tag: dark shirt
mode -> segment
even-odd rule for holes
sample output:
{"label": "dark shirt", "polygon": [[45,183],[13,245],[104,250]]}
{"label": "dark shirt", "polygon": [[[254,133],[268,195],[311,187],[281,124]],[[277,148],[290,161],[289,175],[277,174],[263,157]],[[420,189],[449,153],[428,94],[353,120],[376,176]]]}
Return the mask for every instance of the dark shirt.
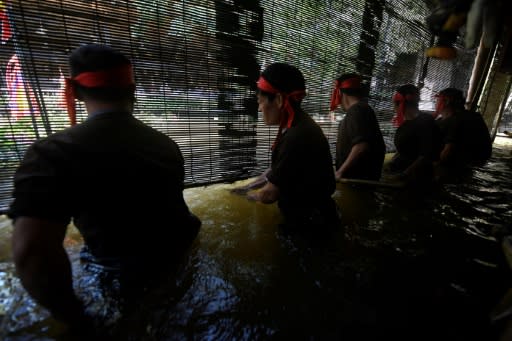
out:
{"label": "dark shirt", "polygon": [[344,119],[339,123],[336,150],[336,168],[338,169],[345,161],[349,155],[351,150],[354,145],[365,142],[370,148],[363,154],[359,158],[346,172],[343,177],[373,180],[378,180],[381,175],[382,167],[385,154],[385,145],[381,131],[373,109],[367,103],[360,101],[349,108]]}
{"label": "dark shirt", "polygon": [[487,126],[479,113],[468,111],[463,111],[454,114],[448,117],[438,121],[438,123],[442,131],[445,144],[453,144],[453,155],[451,155],[449,162],[450,165],[462,166],[480,164],[484,162],[491,156],[492,150],[492,141]]}
{"label": "dark shirt", "polygon": [[443,144],[448,144],[457,142],[459,132],[458,121],[456,115],[453,115],[448,117],[436,120],[436,123],[439,127],[441,131],[443,140]]}
{"label": "dark shirt", "polygon": [[37,141],[29,148],[15,176],[14,201],[11,205],[9,215],[13,218],[23,216],[43,218],[68,224],[72,218],[92,255],[98,259],[115,259],[127,266],[132,263],[151,263],[165,255],[165,262],[171,262],[179,258],[198,233],[200,222],[189,211],[183,198],[184,162],[178,146],[170,138],[141,122],[128,113],[105,113],[89,118],[83,123]]}
{"label": "dark shirt", "polygon": [[285,131],[273,151],[271,169],[267,176],[268,180],[279,188],[279,195],[278,204],[286,220],[299,224],[305,224],[310,220],[335,220],[337,216],[335,204],[331,196],[334,192],[336,187],[333,166],[328,142],[320,127],[310,116],[302,112],[297,112],[292,127]]}
{"label": "dark shirt", "polygon": [[[430,168],[433,162],[438,160],[442,147],[442,138],[440,129],[431,115],[421,113],[412,120],[406,120],[396,131],[394,140],[398,155],[393,161],[390,168],[395,171],[403,171],[406,169],[421,156],[426,160],[425,164]],[[425,169],[426,172],[430,172],[431,169]]]}

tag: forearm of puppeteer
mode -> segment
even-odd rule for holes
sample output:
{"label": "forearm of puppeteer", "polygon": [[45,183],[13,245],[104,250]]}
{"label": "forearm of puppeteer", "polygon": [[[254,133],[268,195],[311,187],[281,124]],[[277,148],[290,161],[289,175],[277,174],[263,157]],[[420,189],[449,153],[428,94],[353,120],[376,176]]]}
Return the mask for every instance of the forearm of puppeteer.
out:
{"label": "forearm of puppeteer", "polygon": [[266,204],[270,204],[275,202],[278,200],[279,196],[279,188],[275,185],[270,182],[266,182],[268,183],[261,189],[257,192],[257,200],[261,202]]}
{"label": "forearm of puppeteer", "polygon": [[29,217],[20,217],[15,220],[12,243],[13,247],[13,257],[18,275],[25,289],[35,300],[50,311],[55,318],[65,323],[72,324],[83,316],[83,306],[74,294],[72,282],[71,266],[66,252],[62,245],[66,229],[65,224]]}

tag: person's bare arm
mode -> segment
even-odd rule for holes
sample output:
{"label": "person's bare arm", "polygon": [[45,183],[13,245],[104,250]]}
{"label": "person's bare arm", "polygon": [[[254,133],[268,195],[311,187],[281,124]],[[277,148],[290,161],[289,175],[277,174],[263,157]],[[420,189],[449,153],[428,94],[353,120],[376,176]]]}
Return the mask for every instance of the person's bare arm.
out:
{"label": "person's bare arm", "polygon": [[348,169],[349,169],[356,163],[358,159],[362,154],[368,150],[369,146],[369,144],[365,142],[361,142],[361,143],[356,144],[352,147],[350,152],[346,160],[345,161],[339,168],[336,172],[336,179],[339,180],[339,179],[344,177],[344,175]]}
{"label": "person's bare arm", "polygon": [[267,184],[267,175],[270,171],[270,168],[269,168],[265,171],[253,181],[250,183],[244,186],[238,187],[232,189],[231,192],[236,194],[245,195],[251,190],[253,190],[261,188],[265,185]]}
{"label": "person's bare arm", "polygon": [[423,166],[426,162],[429,162],[428,159],[423,156],[420,155],[413,163],[402,172],[404,178],[410,178],[410,177],[415,175],[418,169]]}
{"label": "person's bare arm", "polygon": [[71,326],[82,324],[85,319],[83,305],[74,294],[72,283],[71,265],[67,254],[63,246],[63,242],[67,228],[66,224],[42,219],[22,216],[15,220],[12,241],[13,256],[17,272],[22,284],[27,291],[36,301],[49,310],[56,319]]}
{"label": "person's bare arm", "polygon": [[442,163],[448,162],[453,153],[455,147],[453,143],[449,143],[445,144],[440,154],[440,158],[439,162]]}
{"label": "person's bare arm", "polygon": [[258,201],[266,204],[270,204],[273,203],[278,200],[279,196],[279,188],[275,185],[270,182],[267,182],[265,186],[259,190],[254,192],[248,193],[247,196],[248,199]]}

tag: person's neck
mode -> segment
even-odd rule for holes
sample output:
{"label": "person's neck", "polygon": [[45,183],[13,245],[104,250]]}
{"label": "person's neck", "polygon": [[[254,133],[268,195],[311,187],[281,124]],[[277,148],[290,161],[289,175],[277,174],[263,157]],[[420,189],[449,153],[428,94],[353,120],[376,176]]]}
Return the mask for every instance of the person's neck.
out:
{"label": "person's neck", "polygon": [[99,112],[133,112],[133,104],[125,101],[121,102],[105,102],[99,101],[87,100],[84,102],[88,115],[93,115]]}
{"label": "person's neck", "polygon": [[351,96],[347,96],[346,101],[346,110],[348,110],[354,105],[360,102],[360,98]]}
{"label": "person's neck", "polygon": [[443,118],[447,118],[452,116],[455,113],[454,110],[449,109],[445,109],[441,114]]}
{"label": "person's neck", "polygon": [[405,110],[405,115],[404,115],[406,120],[411,120],[415,118],[419,115],[419,110],[416,108],[409,108]]}

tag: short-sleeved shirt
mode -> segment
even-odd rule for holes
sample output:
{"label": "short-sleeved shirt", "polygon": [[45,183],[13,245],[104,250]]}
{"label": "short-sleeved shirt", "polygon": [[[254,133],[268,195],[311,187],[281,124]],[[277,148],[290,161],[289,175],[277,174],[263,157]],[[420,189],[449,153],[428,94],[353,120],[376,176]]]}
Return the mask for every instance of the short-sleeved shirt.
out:
{"label": "short-sleeved shirt", "polygon": [[432,162],[438,160],[442,147],[442,137],[440,129],[431,115],[421,113],[413,119],[405,121],[396,131],[394,141],[399,157],[394,161],[393,170],[402,171],[408,168],[418,157],[422,156],[428,161]]}
{"label": "short-sleeved shirt", "polygon": [[278,204],[286,220],[293,220],[310,219],[312,215],[319,215],[327,219],[333,219],[336,214],[336,208],[331,196],[334,192],[336,187],[332,159],[328,142],[320,127],[310,116],[302,112],[297,112],[292,127],[285,131],[272,152],[272,158],[271,169],[267,176],[268,180],[279,188],[279,195]]}
{"label": "short-sleeved shirt", "polygon": [[23,216],[42,218],[67,223],[72,219],[83,237],[92,255],[100,259],[116,259],[127,264],[148,258],[153,260],[164,254],[168,256],[167,261],[171,261],[187,248],[198,233],[200,222],[189,211],[182,194],[184,178],[184,162],[178,146],[169,137],[142,123],[129,113],[111,112],[88,118],[85,122],[37,141],[27,151],[25,157],[15,175],[14,199],[9,214],[12,218]]}
{"label": "short-sleeved shirt", "polygon": [[436,123],[440,128],[443,140],[443,144],[456,143],[459,138],[459,131],[460,129],[458,120],[456,116],[454,115],[448,117],[436,120]]}
{"label": "short-sleeved shirt", "polygon": [[491,156],[492,150],[492,141],[487,126],[479,113],[468,111],[462,111],[454,114],[448,117],[438,121],[438,123],[443,134],[444,142],[446,144],[450,143],[454,145],[454,154],[451,161],[456,165],[463,165],[479,164],[485,161]]}
{"label": "short-sleeved shirt", "polygon": [[381,131],[373,109],[367,103],[360,101],[349,108],[344,119],[339,123],[336,150],[336,168],[338,169],[345,161],[349,155],[353,146],[364,142],[368,144],[368,150],[363,154],[359,158],[353,166],[346,171],[345,177],[354,178],[376,180],[380,179],[385,152],[385,145]]}

